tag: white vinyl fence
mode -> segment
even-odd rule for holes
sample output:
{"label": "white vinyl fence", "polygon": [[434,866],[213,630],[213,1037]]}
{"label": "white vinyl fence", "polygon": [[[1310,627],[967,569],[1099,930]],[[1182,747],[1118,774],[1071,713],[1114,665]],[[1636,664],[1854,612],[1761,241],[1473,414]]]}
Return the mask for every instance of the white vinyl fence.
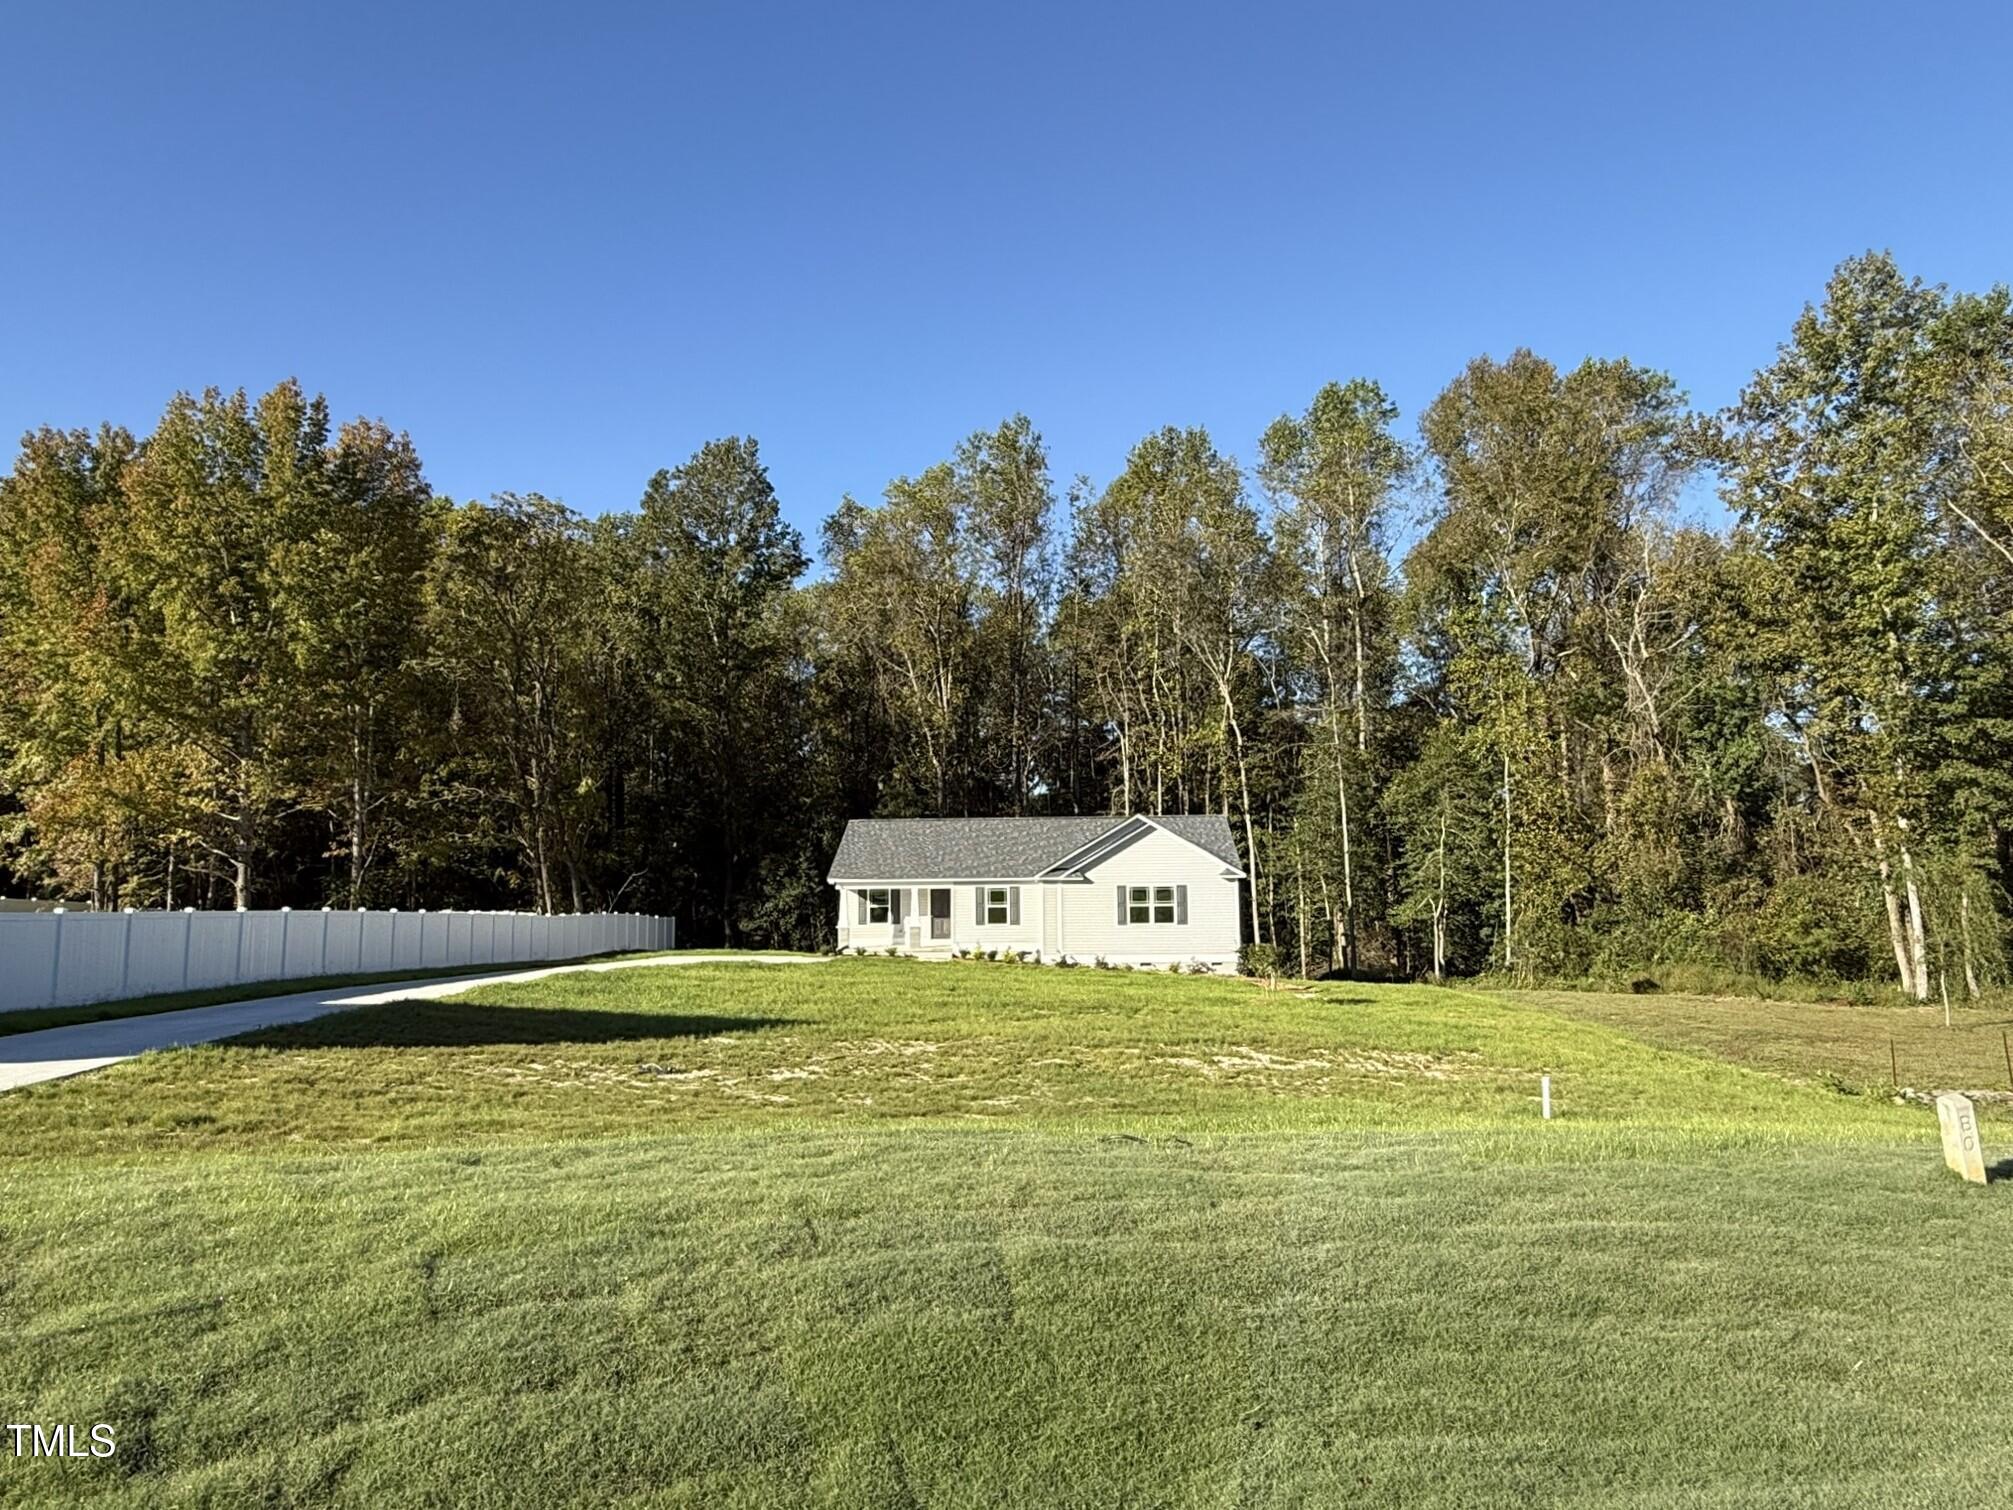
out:
{"label": "white vinyl fence", "polygon": [[70,1005],[262,981],[563,959],[612,952],[669,949],[675,945],[675,919],[637,914],[545,915],[507,912],[279,911],[48,912],[0,915],[0,1010]]}

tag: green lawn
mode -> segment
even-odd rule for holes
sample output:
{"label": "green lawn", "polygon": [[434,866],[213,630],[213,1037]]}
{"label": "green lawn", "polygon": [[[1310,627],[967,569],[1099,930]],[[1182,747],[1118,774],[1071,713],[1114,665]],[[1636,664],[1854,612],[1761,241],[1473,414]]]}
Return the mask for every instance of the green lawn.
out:
{"label": "green lawn", "polygon": [[1895,1086],[1923,1093],[1955,1088],[1983,1094],[1979,1109],[1986,1115],[2013,1115],[2013,1011],[1954,1007],[1947,1027],[1941,1006],[1876,1006],[1682,995],[1623,995],[1562,991],[1502,993],[1510,1000],[1617,1027],[1655,1044],[1728,1058],[1801,1081],[1819,1083],[1848,1094],[1891,1095]]}
{"label": "green lawn", "polygon": [[[165,1505],[1841,1505],[1996,1502],[2011,1471],[2013,1309],[1997,1302],[2013,1237],[2013,1183],[1966,1187],[1943,1171],[1930,1114],[1757,1068],[1764,1046],[1456,990],[1325,985],[1306,995],[1198,978],[848,959],[809,967],[703,966],[574,977],[354,1013],[0,1097],[0,1395],[10,1420],[117,1423],[119,1457],[85,1465],[0,1458],[0,1503]],[[1561,1116],[1539,1121],[1535,1075],[1551,1071]]]}

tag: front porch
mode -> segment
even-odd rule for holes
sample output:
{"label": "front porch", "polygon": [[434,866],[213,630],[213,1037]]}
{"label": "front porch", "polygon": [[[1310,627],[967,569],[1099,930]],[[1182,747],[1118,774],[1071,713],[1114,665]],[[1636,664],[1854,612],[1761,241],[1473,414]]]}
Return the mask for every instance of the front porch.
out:
{"label": "front porch", "polygon": [[837,943],[842,950],[861,949],[877,953],[893,949],[902,954],[925,958],[949,959],[958,947],[952,913],[954,888],[946,886],[872,888],[861,892],[860,919],[850,924],[840,923]]}

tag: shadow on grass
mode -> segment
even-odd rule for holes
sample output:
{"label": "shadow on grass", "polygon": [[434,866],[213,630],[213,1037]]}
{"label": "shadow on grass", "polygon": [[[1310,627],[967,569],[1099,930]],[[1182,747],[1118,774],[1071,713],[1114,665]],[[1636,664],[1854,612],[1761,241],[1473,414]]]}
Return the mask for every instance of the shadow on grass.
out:
{"label": "shadow on grass", "polygon": [[305,1022],[261,1029],[222,1041],[224,1046],[277,1049],[400,1047],[441,1048],[491,1045],[582,1044],[700,1038],[791,1026],[792,1018],[610,1011],[415,1000],[334,1012]]}

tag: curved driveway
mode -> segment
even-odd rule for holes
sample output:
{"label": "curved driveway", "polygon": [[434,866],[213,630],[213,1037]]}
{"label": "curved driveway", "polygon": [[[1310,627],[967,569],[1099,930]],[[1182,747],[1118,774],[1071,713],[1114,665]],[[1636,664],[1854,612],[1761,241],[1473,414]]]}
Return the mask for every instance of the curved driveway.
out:
{"label": "curved driveway", "polygon": [[0,1036],[0,1091],[94,1070],[157,1049],[213,1041],[264,1028],[300,1022],[335,1011],[402,1000],[441,998],[484,985],[526,982],[577,971],[602,972],[629,968],[731,962],[774,964],[823,964],[825,956],[774,954],[669,954],[516,971],[427,978],[406,984],[378,982],[363,986],[336,987]]}

